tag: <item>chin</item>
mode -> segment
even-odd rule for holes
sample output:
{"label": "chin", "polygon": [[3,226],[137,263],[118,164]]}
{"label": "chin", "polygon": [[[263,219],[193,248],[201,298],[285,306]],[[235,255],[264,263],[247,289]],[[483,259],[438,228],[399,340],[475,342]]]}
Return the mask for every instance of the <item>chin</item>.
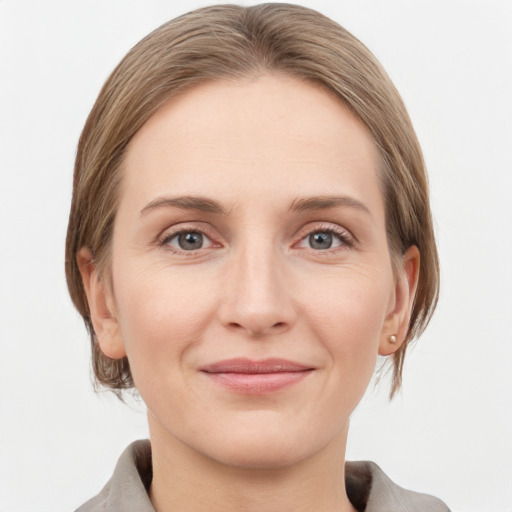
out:
{"label": "chin", "polygon": [[323,439],[321,434],[308,431],[298,428],[291,421],[284,425],[280,422],[265,421],[267,422],[254,422],[249,425],[239,424],[216,432],[211,430],[203,447],[203,454],[216,461],[229,466],[246,469],[261,470],[276,469],[288,467],[309,458],[322,449],[329,441]]}

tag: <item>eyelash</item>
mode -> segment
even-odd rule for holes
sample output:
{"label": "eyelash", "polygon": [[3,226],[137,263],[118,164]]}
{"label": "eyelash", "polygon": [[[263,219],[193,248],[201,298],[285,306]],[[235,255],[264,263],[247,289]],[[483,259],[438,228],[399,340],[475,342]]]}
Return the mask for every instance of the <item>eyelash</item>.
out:
{"label": "eyelash", "polygon": [[[299,241],[293,245],[296,246],[315,233],[327,233],[333,235],[339,239],[341,243],[340,246],[324,249],[314,249],[310,247],[304,247],[304,249],[309,249],[316,253],[321,253],[325,255],[345,249],[354,247],[357,241],[347,230],[329,225],[314,226],[314,228],[306,229],[299,233]],[[158,239],[158,244],[164,247],[175,254],[182,255],[191,255],[195,254],[203,248],[195,250],[181,250],[170,245],[170,241],[182,234],[191,233],[197,233],[210,240],[213,247],[222,247],[222,245],[213,241],[213,237],[209,235],[205,229],[197,226],[185,226],[171,232],[167,232]]]}
{"label": "eyelash", "polygon": [[192,255],[196,253],[202,249],[192,250],[181,250],[177,248],[170,245],[171,240],[172,240],[180,235],[190,233],[196,233],[201,235],[211,241],[213,247],[221,247],[221,244],[215,243],[212,238],[214,238],[207,234],[207,230],[202,227],[192,226],[183,226],[173,231],[169,232],[165,232],[158,240],[158,244],[168,250],[175,254],[182,255]]}
{"label": "eyelash", "polygon": [[328,224],[318,226],[317,225],[312,228],[307,228],[299,233],[300,241],[299,239],[299,244],[315,233],[327,233],[333,235],[339,239],[341,243],[338,247],[329,248],[322,250],[316,250],[310,247],[305,249],[313,250],[316,253],[321,253],[326,256],[330,254],[335,253],[341,250],[345,250],[348,248],[352,248],[356,243],[355,237],[349,232],[347,230],[340,227]]}

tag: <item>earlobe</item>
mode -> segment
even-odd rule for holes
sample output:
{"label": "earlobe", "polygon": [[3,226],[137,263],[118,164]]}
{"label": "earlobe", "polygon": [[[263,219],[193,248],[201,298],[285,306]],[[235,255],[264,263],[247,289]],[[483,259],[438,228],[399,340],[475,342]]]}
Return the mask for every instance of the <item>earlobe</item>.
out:
{"label": "earlobe", "polygon": [[387,317],[382,331],[379,349],[379,354],[384,356],[394,354],[401,346],[407,337],[414,300],[418,283],[420,264],[420,254],[417,246],[412,246],[402,255],[402,265],[396,278],[394,294],[394,303]]}
{"label": "earlobe", "polygon": [[87,248],[81,248],[77,255],[77,260],[88,302],[90,315],[97,341],[102,352],[108,357],[112,359],[119,359],[127,355],[126,353],[119,326],[115,310],[113,297],[110,288],[103,278],[99,275],[90,250]]}

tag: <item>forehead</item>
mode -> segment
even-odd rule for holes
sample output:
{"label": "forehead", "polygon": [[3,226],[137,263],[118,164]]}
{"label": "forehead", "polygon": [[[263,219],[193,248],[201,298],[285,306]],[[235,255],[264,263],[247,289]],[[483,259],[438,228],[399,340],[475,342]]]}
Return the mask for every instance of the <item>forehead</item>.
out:
{"label": "forehead", "polygon": [[278,195],[300,196],[305,187],[308,195],[332,193],[333,186],[343,188],[339,192],[357,195],[366,189],[379,193],[379,156],[368,129],[334,94],[318,84],[283,75],[265,75],[249,79],[201,84],[168,101],[139,131],[131,141],[125,157],[122,196],[130,195],[133,200],[147,201],[165,193],[191,194],[208,192],[220,200],[230,200],[230,192],[245,199],[264,193],[278,200]]}

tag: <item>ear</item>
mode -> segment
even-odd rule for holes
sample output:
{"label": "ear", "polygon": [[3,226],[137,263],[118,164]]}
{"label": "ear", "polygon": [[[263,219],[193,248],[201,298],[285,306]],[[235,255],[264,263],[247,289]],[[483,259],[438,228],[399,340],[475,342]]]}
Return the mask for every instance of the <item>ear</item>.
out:
{"label": "ear", "polygon": [[[383,327],[379,349],[379,354],[384,356],[394,354],[405,341],[407,334],[419,277],[420,259],[420,254],[417,246],[412,246],[402,255],[402,264],[395,279],[395,287],[390,300],[390,310],[387,316]],[[396,342],[392,337],[396,337]]]}
{"label": "ear", "polygon": [[125,356],[126,353],[115,311],[115,305],[112,292],[109,285],[104,278],[100,277],[92,257],[91,251],[87,248],[83,248],[78,252],[77,260],[88,302],[91,319],[96,337],[101,350],[106,356],[112,359],[119,359]]}

